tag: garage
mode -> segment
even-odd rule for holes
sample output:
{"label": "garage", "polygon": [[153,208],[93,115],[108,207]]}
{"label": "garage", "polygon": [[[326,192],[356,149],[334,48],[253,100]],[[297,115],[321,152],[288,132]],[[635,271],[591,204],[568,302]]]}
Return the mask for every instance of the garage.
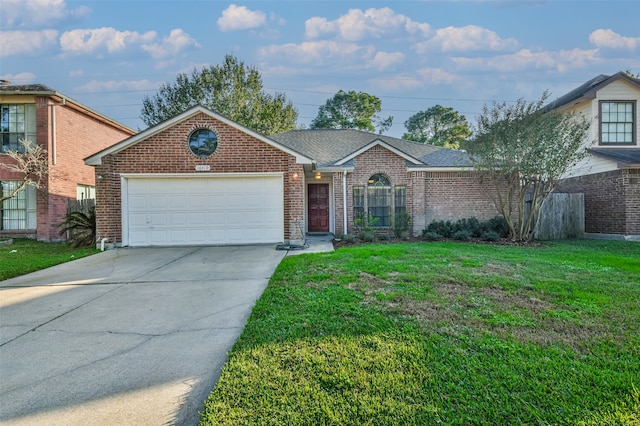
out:
{"label": "garage", "polygon": [[276,243],[284,240],[284,194],[282,173],[241,174],[239,173],[198,175],[190,174],[122,175],[122,245],[137,246],[222,245],[265,243]]}

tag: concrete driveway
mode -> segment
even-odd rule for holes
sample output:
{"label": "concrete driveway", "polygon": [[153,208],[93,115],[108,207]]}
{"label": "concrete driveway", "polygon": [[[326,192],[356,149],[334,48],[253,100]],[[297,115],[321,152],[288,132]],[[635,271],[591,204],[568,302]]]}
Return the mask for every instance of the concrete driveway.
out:
{"label": "concrete driveway", "polygon": [[273,246],[241,246],[235,247],[199,247],[116,249],[0,283],[0,423],[4,425],[92,425],[133,424],[137,425],[196,424],[205,399],[219,377],[226,355],[241,332],[256,300],[264,290],[273,271],[287,252],[275,251]]}

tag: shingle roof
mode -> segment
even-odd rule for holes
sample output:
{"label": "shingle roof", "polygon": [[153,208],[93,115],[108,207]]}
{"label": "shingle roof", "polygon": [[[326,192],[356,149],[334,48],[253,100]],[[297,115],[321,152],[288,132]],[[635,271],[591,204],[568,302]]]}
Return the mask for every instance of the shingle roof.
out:
{"label": "shingle roof", "polygon": [[594,148],[589,150],[595,154],[616,161],[629,164],[640,164],[640,148]]}
{"label": "shingle roof", "polygon": [[295,130],[270,136],[272,139],[313,159],[322,167],[329,167],[374,142],[381,141],[399,151],[420,162],[425,166],[442,167],[467,167],[471,165],[468,155],[464,152],[406,140],[352,129],[314,129],[312,130]]}
{"label": "shingle roof", "polygon": [[543,111],[549,111],[561,107],[581,98],[591,98],[595,96],[595,92],[601,88],[618,79],[622,78],[640,87],[640,80],[634,78],[623,72],[619,72],[611,76],[602,74],[590,80],[573,90],[544,106]]}
{"label": "shingle roof", "polygon": [[49,87],[45,85],[41,84],[19,85],[13,85],[10,84],[6,85],[0,85],[0,92],[13,92],[17,93],[34,92],[39,92],[54,93],[55,91]]}
{"label": "shingle roof", "polygon": [[63,100],[72,104],[84,111],[88,113],[93,114],[101,119],[129,132],[134,135],[135,131],[127,126],[94,110],[87,106],[82,104],[75,100],[45,85],[41,84],[18,85],[6,84],[0,84],[0,95],[31,95],[47,97]]}

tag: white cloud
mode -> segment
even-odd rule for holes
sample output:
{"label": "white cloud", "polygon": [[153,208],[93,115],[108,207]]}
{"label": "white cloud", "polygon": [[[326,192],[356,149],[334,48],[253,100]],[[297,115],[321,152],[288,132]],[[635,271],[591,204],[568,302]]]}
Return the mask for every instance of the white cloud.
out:
{"label": "white cloud", "polygon": [[422,81],[431,84],[454,84],[460,81],[459,77],[444,70],[440,68],[423,68],[416,71]]}
{"label": "white cloud", "polygon": [[503,39],[495,32],[476,25],[469,25],[462,27],[455,27],[451,26],[437,30],[434,36],[427,40],[414,44],[413,49],[420,53],[424,53],[431,48],[437,48],[443,51],[465,51],[488,50],[496,51],[513,49],[518,46],[518,42],[512,38]]}
{"label": "white cloud", "polygon": [[564,72],[579,68],[583,68],[593,63],[598,63],[602,61],[598,49],[587,50],[575,48],[570,50],[562,50],[556,54],[556,67],[559,72]]}
{"label": "white cloud", "polygon": [[20,85],[32,83],[36,81],[36,74],[29,72],[21,72],[23,73],[11,74],[5,74],[0,76],[0,79],[9,81],[15,85]]}
{"label": "white cloud", "polygon": [[2,12],[0,15],[0,23],[3,28],[40,28],[44,26],[49,26],[69,17],[76,18],[84,17],[90,13],[90,9],[84,5],[70,10],[64,0],[2,0]]}
{"label": "white cloud", "polygon": [[625,37],[609,29],[599,29],[592,32],[589,37],[590,42],[597,47],[603,48],[621,49],[634,50],[640,46],[640,37]]}
{"label": "white cloud", "polygon": [[245,6],[238,6],[232,3],[228,8],[223,11],[221,16],[217,19],[217,24],[220,30],[224,32],[251,29],[263,26],[266,22],[266,16],[264,12],[260,11],[254,11],[250,10]]}
{"label": "white cloud", "polygon": [[379,70],[383,70],[391,68],[395,65],[403,62],[405,58],[405,54],[398,52],[388,53],[390,52],[377,52],[373,58],[368,65]]}
{"label": "white cloud", "polygon": [[4,57],[19,54],[26,54],[31,55],[35,54],[41,49],[45,47],[56,43],[58,32],[55,30],[44,30],[40,31],[0,31],[0,37],[2,41],[0,44],[0,57]]}
{"label": "white cloud", "polygon": [[317,65],[328,64],[332,64],[338,61],[342,61],[347,60],[356,62],[360,62],[364,59],[369,59],[374,57],[374,48],[371,46],[363,46],[353,43],[344,43],[333,41],[319,41],[315,42],[304,42],[300,44],[293,44],[275,45],[269,46],[259,49],[258,53],[263,58],[269,58],[276,57],[298,63],[313,63]]}
{"label": "white cloud", "polygon": [[109,53],[113,53],[125,50],[130,44],[140,44],[152,41],[156,38],[156,33],[152,31],[141,33],[129,31],[119,31],[110,27],[104,27],[93,29],[78,29],[69,31],[62,34],[60,38],[60,44],[63,52],[69,54],[88,54],[105,50]]}
{"label": "white cloud", "polygon": [[200,47],[200,45],[190,36],[181,29],[173,29],[168,36],[164,37],[161,43],[143,44],[142,49],[150,53],[153,58],[160,59],[174,56],[183,50],[190,47]]}
{"label": "white cloud", "polygon": [[560,72],[564,72],[571,69],[581,68],[591,63],[596,63],[601,61],[597,49],[591,50],[574,49],[555,52],[551,51],[538,51],[534,52],[529,49],[523,49],[512,54],[480,58],[472,58],[456,57],[451,59],[462,69],[466,69],[478,71],[491,71],[514,72],[533,69],[555,69]]}
{"label": "white cloud", "polygon": [[348,41],[359,41],[372,38],[377,39],[397,35],[416,34],[426,36],[430,31],[430,26],[425,23],[419,23],[402,14],[395,13],[392,9],[386,7],[378,9],[371,8],[364,11],[360,9],[351,9],[336,20],[330,21],[323,17],[312,17],[305,22],[305,37],[313,39],[320,38],[324,36],[335,36]]}

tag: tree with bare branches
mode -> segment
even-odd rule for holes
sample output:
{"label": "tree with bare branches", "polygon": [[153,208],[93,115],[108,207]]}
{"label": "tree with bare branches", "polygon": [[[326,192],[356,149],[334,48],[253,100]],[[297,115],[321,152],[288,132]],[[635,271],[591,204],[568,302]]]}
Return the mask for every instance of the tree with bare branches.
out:
{"label": "tree with bare branches", "polygon": [[28,140],[19,140],[20,144],[24,147],[24,152],[12,151],[7,151],[4,154],[15,161],[0,164],[0,167],[17,174],[19,178],[13,180],[18,182],[16,186],[7,194],[0,194],[0,204],[6,200],[10,199],[30,185],[38,189],[42,187],[48,174],[48,160],[47,151],[42,147]]}

